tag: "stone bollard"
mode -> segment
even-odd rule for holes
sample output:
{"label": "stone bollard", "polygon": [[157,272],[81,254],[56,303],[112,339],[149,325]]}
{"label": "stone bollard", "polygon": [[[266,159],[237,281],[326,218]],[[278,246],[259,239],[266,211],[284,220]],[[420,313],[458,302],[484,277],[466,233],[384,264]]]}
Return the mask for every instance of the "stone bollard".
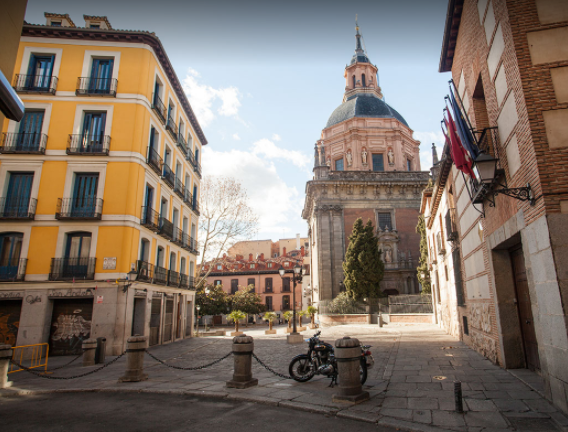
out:
{"label": "stone bollard", "polygon": [[370,305],[366,305],[365,307],[367,316],[367,323],[368,325],[372,324],[372,316],[371,307]]}
{"label": "stone bollard", "polygon": [[148,336],[134,336],[127,339],[127,345],[126,353],[127,359],[127,367],[125,375],[119,378],[119,382],[136,382],[143,381],[148,379],[148,375],[143,372],[143,366],[145,350],[148,346]]}
{"label": "stone bollard", "polygon": [[10,345],[0,344],[0,389],[11,387],[12,383],[13,382],[9,381],[7,376],[9,368],[10,362],[11,357],[12,359],[12,346]]}
{"label": "stone bollard", "polygon": [[252,355],[254,348],[253,338],[244,334],[233,338],[232,350],[234,358],[234,372],[232,380],[226,382],[226,387],[229,388],[244,389],[258,385],[258,379],[254,379],[252,376]]}
{"label": "stone bollard", "polygon": [[95,352],[97,344],[97,339],[87,339],[82,342],[83,356],[83,367],[90,366],[95,366]]}
{"label": "stone bollard", "polygon": [[338,372],[338,377],[339,393],[332,397],[332,401],[351,402],[361,402],[369,399],[370,397],[368,392],[362,390],[361,380],[360,376],[361,348],[359,340],[355,338],[346,337],[341,339],[337,339],[335,343],[335,357],[337,362]]}

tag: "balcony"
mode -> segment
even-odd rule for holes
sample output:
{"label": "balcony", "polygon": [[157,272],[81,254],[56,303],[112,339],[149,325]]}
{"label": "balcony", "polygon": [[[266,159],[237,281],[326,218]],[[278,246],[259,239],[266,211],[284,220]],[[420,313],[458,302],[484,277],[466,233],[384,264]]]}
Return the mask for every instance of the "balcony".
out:
{"label": "balcony", "polygon": [[178,134],[177,145],[178,147],[183,154],[186,155],[188,154],[188,148],[187,143],[185,139],[182,135],[181,133]]}
{"label": "balcony", "polygon": [[164,217],[160,217],[159,219],[158,234],[165,238],[169,240],[173,240],[174,234],[174,227],[172,223]]}
{"label": "balcony", "polygon": [[163,285],[167,285],[168,283],[168,270],[164,268],[159,266],[155,266],[154,269],[154,275],[153,282],[157,284]]}
{"label": "balcony", "polygon": [[185,187],[179,178],[176,177],[175,179],[174,186],[174,191],[183,201],[185,194]]}
{"label": "balcony", "polygon": [[9,199],[5,198],[0,198],[0,220],[6,221],[9,220],[34,220],[37,204],[37,199],[31,198],[24,196],[17,196]]}
{"label": "balcony", "polygon": [[72,155],[79,155],[108,156],[109,152],[111,137],[103,135],[93,136],[89,134],[70,134],[68,140],[68,145],[66,151],[67,154]]}
{"label": "balcony", "polygon": [[182,232],[182,236],[181,247],[186,250],[189,251],[191,251],[191,237],[187,234]]}
{"label": "balcony", "polygon": [[39,93],[55,95],[57,86],[58,78],[54,76],[46,76],[28,75],[16,74],[13,87],[18,93]]}
{"label": "balcony", "polygon": [[201,179],[202,175],[201,170],[201,166],[199,162],[198,161],[194,161],[194,171]]}
{"label": "balcony", "polygon": [[102,215],[103,199],[94,197],[78,197],[76,198],[60,198],[58,201],[55,218],[61,220],[100,220]]}
{"label": "balcony", "polygon": [[149,207],[143,206],[141,212],[140,224],[145,227],[155,232],[158,232],[160,220],[159,213]]}
{"label": "balcony", "polygon": [[194,156],[191,150],[188,150],[186,157],[186,160],[193,166],[195,165],[194,158]]}
{"label": "balcony", "polygon": [[163,174],[162,173],[162,169],[163,161],[159,154],[155,151],[149,147],[148,146],[147,155],[147,164],[159,175]]}
{"label": "balcony", "polygon": [[153,94],[152,110],[155,112],[162,122],[164,125],[166,122],[167,114],[166,109],[161,99],[160,98],[157,94]]}
{"label": "balcony", "polygon": [[445,216],[445,226],[446,230],[447,240],[451,242],[454,242],[458,240],[458,234],[456,220],[456,208],[449,208]]}
{"label": "balcony", "polygon": [[192,206],[191,206],[195,214],[199,216],[200,215],[199,204],[199,203],[196,197],[194,195],[193,199]]}
{"label": "balcony", "polygon": [[187,187],[184,191],[184,194],[183,199],[184,203],[191,207],[193,206],[193,197],[189,189]]}
{"label": "balcony", "polygon": [[173,139],[177,142],[178,138],[178,127],[173,118],[172,118],[170,114],[167,119],[166,128],[167,131],[169,132]]}
{"label": "balcony", "polygon": [[103,96],[116,97],[117,89],[117,79],[111,78],[102,78],[80,77],[77,83],[76,95],[99,96]]}
{"label": "balcony", "polygon": [[168,273],[168,280],[167,285],[170,286],[180,286],[180,277],[179,273],[173,270],[169,270]]}
{"label": "balcony", "polygon": [[180,286],[181,288],[190,289],[195,289],[194,277],[193,276],[189,276],[182,273],[180,273]]}
{"label": "balcony", "polygon": [[45,154],[47,135],[39,133],[3,133],[2,145],[0,147],[0,153],[5,154]]}
{"label": "balcony", "polygon": [[173,172],[169,166],[165,163],[164,163],[162,167],[162,173],[161,178],[172,188],[174,187],[175,179],[176,181],[175,176]]}
{"label": "balcony", "polygon": [[27,259],[10,259],[3,261],[5,260],[0,261],[0,281],[10,281],[15,282],[24,280],[26,271],[27,263]]}
{"label": "balcony", "polygon": [[198,246],[198,244],[196,240],[192,238],[190,238],[190,252],[195,255],[199,255]]}
{"label": "balcony", "polygon": [[179,228],[175,227],[173,229],[173,233],[172,242],[179,246],[183,247],[183,233]]}
{"label": "balcony", "polygon": [[52,258],[49,280],[53,281],[70,280],[94,280],[96,258]]}
{"label": "balcony", "polygon": [[194,289],[194,278],[190,276],[172,270],[168,270],[162,267],[156,266],[145,261],[138,260],[137,263],[137,281],[183,288],[188,289]]}

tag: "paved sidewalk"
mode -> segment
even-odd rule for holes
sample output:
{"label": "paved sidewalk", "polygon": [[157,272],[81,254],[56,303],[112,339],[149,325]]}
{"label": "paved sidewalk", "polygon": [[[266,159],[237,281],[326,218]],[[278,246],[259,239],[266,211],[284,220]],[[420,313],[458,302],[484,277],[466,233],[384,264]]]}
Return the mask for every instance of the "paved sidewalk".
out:
{"label": "paved sidewalk", "polygon": [[[466,431],[568,431],[568,420],[542,397],[538,390],[539,378],[526,370],[508,372],[494,365],[482,356],[446,334],[434,325],[391,325],[380,328],[373,326],[341,326],[323,329],[321,338],[329,342],[346,335],[356,337],[363,343],[372,345],[375,364],[364,387],[371,395],[371,400],[355,405],[331,402],[336,390],[329,387],[329,378],[317,376],[306,384],[277,377],[254,362],[253,375],[259,379],[259,386],[244,390],[226,389],[225,384],[232,376],[232,356],[210,368],[194,371],[180,371],[160,365],[147,356],[145,362],[148,381],[137,383],[118,383],[117,379],[125,370],[125,358],[95,374],[72,380],[56,380],[40,378],[24,372],[9,375],[14,382],[12,389],[0,391],[0,395],[36,391],[86,391],[173,393],[255,402],[364,421],[411,431],[436,431],[443,430]],[[149,350],[157,357],[176,366],[197,366],[208,363],[230,352],[232,337],[209,337],[190,339]],[[306,351],[306,345],[287,345],[282,327],[278,335],[264,336],[264,328],[244,328],[245,332],[255,338],[255,354],[273,369],[287,375],[288,363],[293,356]],[[454,412],[453,380],[462,381],[465,414]],[[73,365],[55,372],[50,376],[73,376],[93,369]],[[68,357],[50,361],[50,368],[70,361]],[[304,332],[307,338],[313,331]]]}

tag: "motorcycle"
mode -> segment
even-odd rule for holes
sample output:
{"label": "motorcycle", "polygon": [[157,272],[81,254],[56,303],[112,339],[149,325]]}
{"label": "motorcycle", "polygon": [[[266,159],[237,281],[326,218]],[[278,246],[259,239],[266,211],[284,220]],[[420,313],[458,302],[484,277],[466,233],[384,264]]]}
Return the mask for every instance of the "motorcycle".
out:
{"label": "motorcycle", "polygon": [[[289,373],[292,378],[299,382],[307,382],[317,374],[326,376],[332,379],[330,386],[337,382],[338,373],[337,362],[334,353],[334,346],[319,339],[321,331],[317,331],[312,338],[305,339],[309,346],[308,353],[299,355],[293,358],[289,366]],[[372,368],[374,364],[374,360],[370,350],[371,345],[362,345],[361,349],[360,370],[361,384],[366,383],[368,369]]]}

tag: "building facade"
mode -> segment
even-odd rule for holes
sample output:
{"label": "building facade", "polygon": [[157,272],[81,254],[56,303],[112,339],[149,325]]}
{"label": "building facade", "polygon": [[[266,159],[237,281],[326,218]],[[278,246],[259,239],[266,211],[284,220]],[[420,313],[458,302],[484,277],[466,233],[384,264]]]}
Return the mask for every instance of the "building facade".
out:
{"label": "building facade", "polygon": [[0,340],[16,346],[49,342],[51,355],[80,352],[83,338],[107,337],[107,355],[123,353],[127,338],[133,334],[148,335],[151,345],[165,343],[191,335],[199,205],[201,146],[207,142],[162,45],[153,32],[114,30],[106,17],[84,16],[86,26],[78,28],[68,14],[46,14],[46,25],[24,24],[12,83],[25,105],[25,117],[20,123],[4,120],[0,156]]}
{"label": "building facade", "polygon": [[314,180],[307,182],[305,203],[302,216],[308,222],[311,257],[311,286],[314,302],[334,299],[342,289],[343,274],[342,263],[355,220],[361,217],[365,223],[369,219],[374,223],[385,263],[385,275],[381,289],[388,294],[418,293],[419,289],[416,273],[420,237],[415,231],[419,213],[421,192],[428,182],[429,172],[420,172],[419,143],[413,137],[413,132],[403,117],[385,102],[378,82],[377,67],[371,63],[361,45],[361,37],[357,28],[355,54],[343,73],[346,81],[343,102],[331,115],[315,148]]}
{"label": "building facade", "polygon": [[442,159],[439,178],[429,197],[425,195],[423,208],[429,221],[430,234],[442,231],[436,225],[438,218],[450,209],[455,215],[455,237],[451,242],[458,254],[452,254],[453,265],[461,267],[463,284],[437,282],[441,272],[439,253],[433,252],[430,257],[432,286],[449,300],[458,313],[449,312],[450,331],[494,362],[508,369],[529,368],[544,377],[546,395],[563,411],[568,412],[568,345],[567,322],[568,306],[566,236],[568,224],[568,177],[565,170],[568,153],[568,3],[550,0],[450,0],[448,9],[440,65],[440,72],[451,72],[461,109],[470,122],[480,149],[498,161],[494,180],[483,184],[473,180]]}

